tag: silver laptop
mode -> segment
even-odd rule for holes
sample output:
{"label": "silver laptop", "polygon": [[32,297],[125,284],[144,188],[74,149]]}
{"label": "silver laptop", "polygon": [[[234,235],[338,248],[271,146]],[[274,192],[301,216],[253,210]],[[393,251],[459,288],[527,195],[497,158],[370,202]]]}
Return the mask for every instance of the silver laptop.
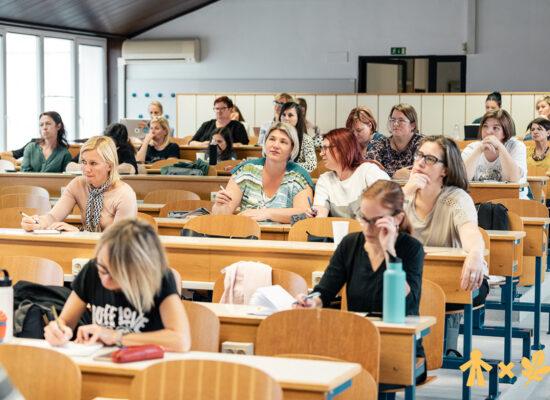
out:
{"label": "silver laptop", "polygon": [[122,120],[121,118],[120,123],[126,126],[128,132],[128,136],[132,138],[136,138],[143,139],[148,132],[149,134],[149,120],[145,119],[135,119],[127,118]]}

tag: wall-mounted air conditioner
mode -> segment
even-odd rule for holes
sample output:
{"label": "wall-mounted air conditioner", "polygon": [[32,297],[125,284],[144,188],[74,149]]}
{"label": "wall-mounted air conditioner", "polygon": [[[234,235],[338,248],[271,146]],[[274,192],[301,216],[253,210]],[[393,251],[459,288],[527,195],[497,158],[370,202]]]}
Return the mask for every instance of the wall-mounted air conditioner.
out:
{"label": "wall-mounted air conditioner", "polygon": [[173,61],[191,63],[200,62],[200,52],[199,39],[193,39],[189,40],[127,40],[122,43],[122,58],[128,62],[133,63],[139,63]]}

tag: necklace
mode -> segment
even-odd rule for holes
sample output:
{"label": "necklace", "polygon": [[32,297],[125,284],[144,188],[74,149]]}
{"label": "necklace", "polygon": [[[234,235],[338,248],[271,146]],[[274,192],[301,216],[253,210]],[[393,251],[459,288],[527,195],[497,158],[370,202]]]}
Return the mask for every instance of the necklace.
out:
{"label": "necklace", "polygon": [[536,150],[533,151],[532,156],[533,160],[538,161],[542,161],[546,156],[550,147],[548,146],[547,145],[546,149],[542,155],[538,156],[536,154]]}

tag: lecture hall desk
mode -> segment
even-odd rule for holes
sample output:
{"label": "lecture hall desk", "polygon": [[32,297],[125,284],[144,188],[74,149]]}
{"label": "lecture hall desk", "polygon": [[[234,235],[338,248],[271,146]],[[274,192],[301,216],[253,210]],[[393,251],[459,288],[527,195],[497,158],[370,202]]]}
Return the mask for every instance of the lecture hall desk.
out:
{"label": "lecture hall desk", "polygon": [[[391,324],[385,323],[379,318],[370,319],[378,329],[381,335],[380,372],[379,381],[386,384],[407,385],[414,385],[414,368],[415,360],[414,353],[415,339],[437,322],[434,317],[428,316],[421,317],[407,317],[405,324]],[[225,341],[250,342],[255,343],[257,328],[265,316],[249,315],[249,312],[255,310],[257,306],[211,303],[199,303],[213,311],[218,317],[220,321],[220,344]]]}
{"label": "lecture hall desk", "polygon": [[[292,359],[278,357],[250,356],[220,353],[190,351],[186,353],[165,353],[164,360],[193,359],[215,360],[232,362],[247,365],[263,370],[274,378],[281,386],[283,390],[283,399],[288,400],[330,399],[330,392],[342,386],[346,386],[347,382],[360,372],[361,366],[355,363]],[[116,364],[109,361],[97,361],[92,358],[97,354],[106,353],[106,348],[89,357],[72,357],[82,373],[82,399],[86,400],[100,397],[128,399],[133,378],[140,371],[151,365],[163,360],[150,360],[124,364]],[[27,340],[16,339],[20,344],[33,345],[33,339]]]}

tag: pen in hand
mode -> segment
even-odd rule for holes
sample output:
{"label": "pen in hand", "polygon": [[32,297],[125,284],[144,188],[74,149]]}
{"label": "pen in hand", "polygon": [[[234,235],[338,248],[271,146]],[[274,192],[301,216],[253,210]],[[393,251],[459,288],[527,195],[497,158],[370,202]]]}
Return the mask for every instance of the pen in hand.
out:
{"label": "pen in hand", "polygon": [[311,201],[310,197],[308,197],[308,201],[310,208],[311,209],[314,216],[318,215],[317,214],[317,210],[315,209],[313,209],[312,201]]}
{"label": "pen in hand", "polygon": [[56,307],[52,305],[51,307],[53,315],[55,319],[57,325],[60,331],[63,332],[61,325],[59,321],[58,315],[56,309],[54,308]]}
{"label": "pen in hand", "polygon": [[[224,191],[226,191],[224,187],[220,184],[219,185],[220,189]],[[232,201],[232,198],[228,195],[226,193],[226,196],[230,199],[228,200]]]}
{"label": "pen in hand", "polygon": [[34,224],[39,224],[39,221],[38,221],[25,213],[21,211],[20,210],[20,214],[24,217],[26,217],[31,219],[36,223]]}
{"label": "pen in hand", "polygon": [[[314,292],[307,296],[306,296],[302,299],[303,301],[312,299],[318,297],[320,297],[321,293],[319,292]],[[296,301],[292,304],[298,304],[298,302]]]}

